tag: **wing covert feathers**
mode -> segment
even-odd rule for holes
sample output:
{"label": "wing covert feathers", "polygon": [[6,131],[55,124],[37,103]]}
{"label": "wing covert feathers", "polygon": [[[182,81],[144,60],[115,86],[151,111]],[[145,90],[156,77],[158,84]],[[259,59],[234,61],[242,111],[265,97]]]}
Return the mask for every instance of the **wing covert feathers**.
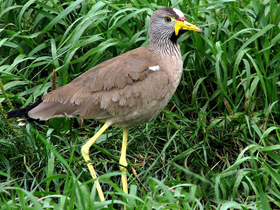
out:
{"label": "wing covert feathers", "polygon": [[164,97],[165,93],[164,89],[169,82],[167,73],[163,71],[150,71],[148,67],[159,65],[158,60],[153,57],[148,55],[148,49],[144,47],[129,52],[104,62],[94,67],[81,75],[70,83],[55,90],[45,95],[41,104],[29,112],[30,117],[45,120],[55,117],[62,116],[78,116],[82,118],[91,118],[102,119],[109,118],[113,116],[124,116],[135,111],[140,110],[151,101],[155,100],[159,100]]}

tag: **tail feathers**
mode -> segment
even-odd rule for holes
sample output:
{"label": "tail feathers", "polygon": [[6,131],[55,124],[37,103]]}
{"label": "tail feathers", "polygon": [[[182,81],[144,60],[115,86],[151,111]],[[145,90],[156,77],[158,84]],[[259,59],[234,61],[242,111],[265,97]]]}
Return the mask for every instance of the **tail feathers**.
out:
{"label": "tail feathers", "polygon": [[75,113],[75,112],[77,109],[77,105],[73,104],[65,103],[66,104],[55,102],[43,102],[38,106],[31,110],[28,114],[30,118],[42,120],[48,120],[52,118],[59,117],[64,117],[66,116],[71,117],[76,116]]}
{"label": "tail feathers", "polygon": [[36,102],[32,104],[27,106],[27,107],[19,109],[13,110],[7,113],[7,118],[23,117],[29,118],[27,117],[29,117],[28,114],[29,111],[37,106],[41,103],[43,102],[40,100],[39,100],[37,101]]}

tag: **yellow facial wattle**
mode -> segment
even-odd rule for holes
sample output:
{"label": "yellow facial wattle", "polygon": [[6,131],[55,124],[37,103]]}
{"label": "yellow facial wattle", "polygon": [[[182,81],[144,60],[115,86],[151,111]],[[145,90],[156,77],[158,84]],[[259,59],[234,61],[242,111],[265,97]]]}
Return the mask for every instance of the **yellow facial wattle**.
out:
{"label": "yellow facial wattle", "polygon": [[174,31],[175,29],[175,33],[176,37],[178,35],[180,30],[183,29],[181,30],[186,30],[199,32],[203,32],[202,30],[193,24],[190,23],[185,20],[181,19],[173,19],[174,23],[175,21]]}

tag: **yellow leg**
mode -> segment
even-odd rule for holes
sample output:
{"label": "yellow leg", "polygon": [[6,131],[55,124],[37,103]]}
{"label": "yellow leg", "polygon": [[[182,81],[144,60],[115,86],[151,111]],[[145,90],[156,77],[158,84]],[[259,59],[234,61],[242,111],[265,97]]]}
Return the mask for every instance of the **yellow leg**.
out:
{"label": "yellow leg", "polygon": [[[87,165],[91,174],[94,180],[95,179],[97,178],[96,173],[93,167],[91,160],[89,156],[89,150],[90,148],[96,141],[105,131],[110,125],[110,124],[105,123],[93,137],[88,140],[86,144],[82,146],[81,151],[83,157],[87,163]],[[97,186],[96,186],[99,197],[101,201],[104,201],[105,199],[104,195],[99,182],[97,181],[96,181]]]}
{"label": "yellow leg", "polygon": [[120,168],[121,172],[122,180],[123,191],[127,194],[128,194],[127,175],[126,174],[127,170],[126,168],[128,164],[127,165],[126,156],[127,143],[128,135],[128,128],[124,128],[123,133],[123,137],[121,153],[119,164],[120,164]]}

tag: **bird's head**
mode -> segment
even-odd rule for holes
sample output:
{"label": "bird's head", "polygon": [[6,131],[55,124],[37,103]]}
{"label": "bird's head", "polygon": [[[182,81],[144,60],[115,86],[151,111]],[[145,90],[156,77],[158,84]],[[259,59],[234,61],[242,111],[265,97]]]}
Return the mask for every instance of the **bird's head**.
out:
{"label": "bird's head", "polygon": [[187,22],[185,17],[183,13],[178,9],[172,8],[161,8],[154,12],[151,17],[151,34],[155,33],[159,35],[163,38],[164,37],[175,38],[177,41],[177,37],[183,33],[187,31],[190,31],[203,32],[202,30],[193,24]]}

